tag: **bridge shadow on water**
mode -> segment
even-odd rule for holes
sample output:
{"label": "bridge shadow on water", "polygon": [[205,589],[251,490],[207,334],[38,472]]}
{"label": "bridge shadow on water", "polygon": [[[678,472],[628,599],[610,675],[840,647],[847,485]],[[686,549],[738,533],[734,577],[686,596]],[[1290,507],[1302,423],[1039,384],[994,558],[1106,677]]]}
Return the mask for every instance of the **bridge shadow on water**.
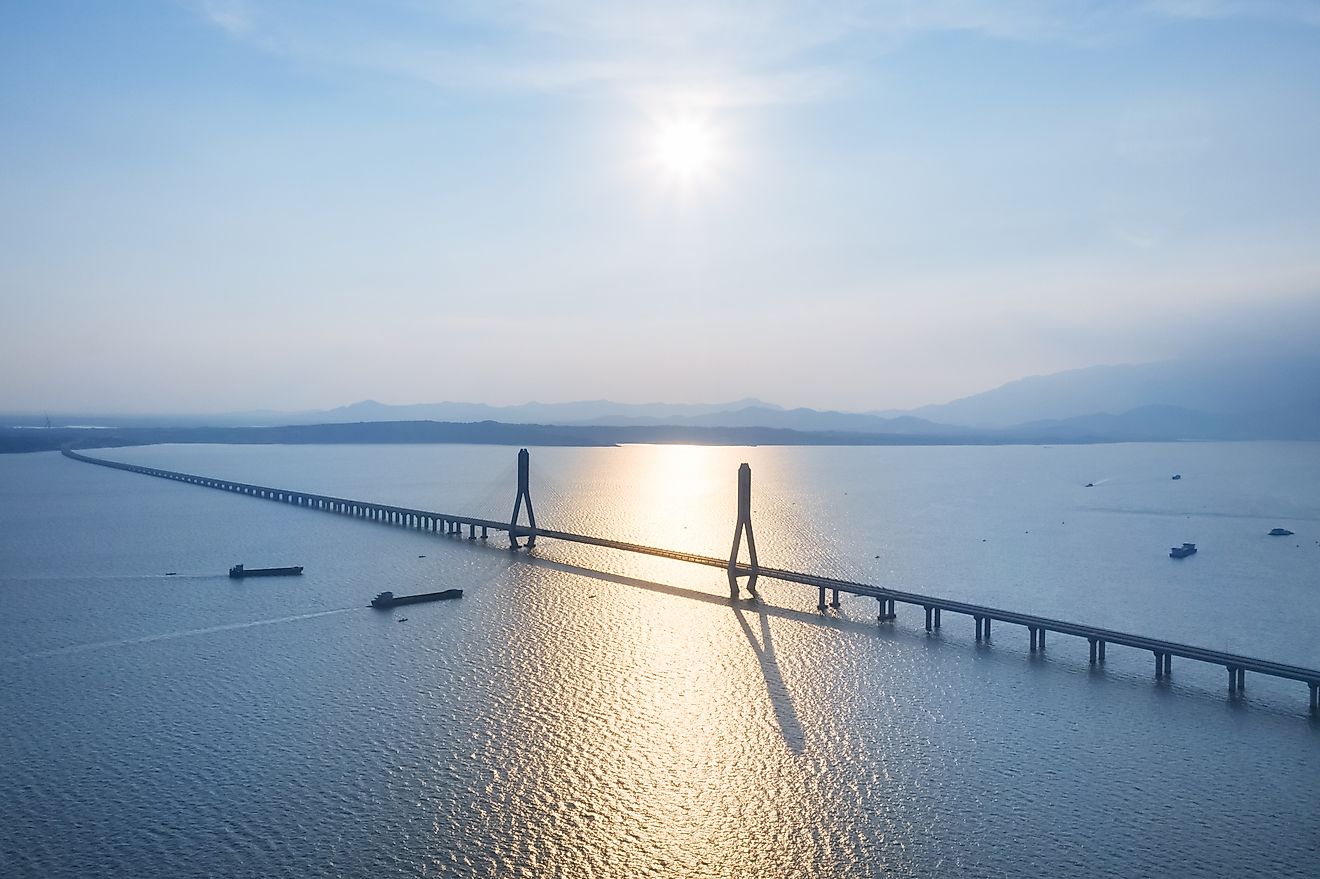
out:
{"label": "bridge shadow on water", "polygon": [[[726,607],[730,607],[759,664],[771,707],[786,747],[796,756],[805,753],[805,733],[777,660],[770,625],[771,617],[818,626],[822,625],[839,630],[874,633],[874,626],[842,619],[823,617],[818,613],[802,611],[765,604],[759,598],[735,599],[690,589],[540,558],[523,556],[519,561],[533,566],[618,584],[651,592]],[[754,614],[756,623],[748,621]]]}
{"label": "bridge shadow on water", "polygon": [[744,608],[734,604],[733,609],[739,624],[760,665],[768,696],[785,744],[794,755],[801,755],[805,750],[805,736],[790,695],[779,668],[769,625],[769,615],[760,601],[754,601],[759,623],[760,642],[747,621]]}
{"label": "bridge shadow on water", "polygon": [[[1049,653],[1026,653],[1026,644],[1006,632],[993,641],[973,642],[969,633],[948,635],[938,630],[929,634],[887,621],[845,618],[819,612],[769,604],[760,598],[741,599],[589,568],[529,555],[520,555],[511,563],[526,564],[716,606],[731,608],[759,663],[770,701],[785,744],[795,756],[805,751],[805,734],[779,667],[770,630],[770,620],[774,618],[889,641],[919,645],[934,653],[949,651],[966,652],[991,675],[1026,664],[1033,674],[1079,679],[1101,689],[1119,686],[1139,687],[1148,684],[1144,663],[1137,665],[1121,661],[1116,665],[1087,665],[1084,649],[1062,646]],[[1154,699],[1190,696],[1224,704],[1226,710],[1236,714],[1248,709],[1254,713],[1295,719],[1299,711],[1289,706],[1234,695],[1226,698],[1216,691],[1205,676],[1196,675],[1194,682],[1165,679],[1154,683]],[[1320,714],[1309,714],[1310,728],[1320,735]]]}

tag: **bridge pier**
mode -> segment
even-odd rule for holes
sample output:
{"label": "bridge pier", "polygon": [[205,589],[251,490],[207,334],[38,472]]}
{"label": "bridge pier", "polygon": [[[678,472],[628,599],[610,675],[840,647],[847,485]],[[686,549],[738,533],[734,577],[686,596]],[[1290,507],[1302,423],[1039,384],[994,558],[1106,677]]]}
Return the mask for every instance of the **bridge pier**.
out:
{"label": "bridge pier", "polygon": [[[818,610],[822,612],[826,611],[827,607],[826,600],[826,588],[823,586],[819,586],[818,589],[819,594],[818,601]],[[733,588],[736,590],[736,581],[735,579]],[[736,593],[733,597],[737,598]]]}
{"label": "bridge pier", "polygon": [[925,630],[928,632],[932,632],[933,610],[932,606],[924,606],[925,616]]}
{"label": "bridge pier", "polygon": [[892,621],[896,619],[896,604],[894,599],[882,598],[877,599],[880,603],[880,611],[877,620],[879,622]]}
{"label": "bridge pier", "polygon": [[1096,664],[1097,660],[1097,649],[1098,639],[1092,637],[1088,638],[1089,648],[1089,663],[1092,665]]}
{"label": "bridge pier", "polygon": [[1309,683],[1310,710],[1315,713],[1320,707],[1320,684],[1316,683]]}
{"label": "bridge pier", "polygon": [[830,606],[835,609],[840,608],[839,589],[834,589],[832,592],[832,596]]}
{"label": "bridge pier", "polygon": [[941,626],[941,608],[936,607],[934,610],[934,628],[938,630]]}

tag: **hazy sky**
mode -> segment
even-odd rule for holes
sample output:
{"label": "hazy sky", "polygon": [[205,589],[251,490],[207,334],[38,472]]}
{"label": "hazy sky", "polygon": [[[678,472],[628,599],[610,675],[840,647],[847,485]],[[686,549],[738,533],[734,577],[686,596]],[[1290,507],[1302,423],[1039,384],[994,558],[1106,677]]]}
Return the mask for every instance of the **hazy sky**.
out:
{"label": "hazy sky", "polygon": [[1030,373],[1175,355],[1196,331],[1320,298],[1320,5],[1310,0],[999,0],[593,3],[570,0],[196,0],[192,2],[5,0],[0,22],[0,410],[196,411],[333,406],[369,397],[388,402],[622,400],[716,401],[754,395],[782,404],[864,410],[942,402]]}

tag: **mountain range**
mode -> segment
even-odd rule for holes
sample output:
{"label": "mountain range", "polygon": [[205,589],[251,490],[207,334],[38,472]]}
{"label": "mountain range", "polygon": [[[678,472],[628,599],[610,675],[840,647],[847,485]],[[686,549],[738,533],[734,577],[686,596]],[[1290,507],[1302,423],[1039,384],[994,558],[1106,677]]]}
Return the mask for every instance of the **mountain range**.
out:
{"label": "mountain range", "polygon": [[[466,402],[390,405],[368,400],[333,409],[298,412],[252,412],[205,416],[61,416],[57,423],[125,427],[259,427],[386,422],[498,423],[583,428],[635,428],[638,436],[652,434],[644,428],[684,428],[684,435],[699,437],[702,430],[726,433],[754,429],[818,434],[822,443],[853,435],[940,442],[1052,442],[1280,439],[1320,439],[1320,353],[1291,351],[1250,357],[1199,356],[1135,365],[1099,366],[1019,379],[994,389],[942,404],[903,411],[841,412],[800,408],[788,409],[753,398],[718,404],[626,404],[603,400],[499,406]],[[18,427],[42,426],[43,416],[3,416],[3,423]]]}

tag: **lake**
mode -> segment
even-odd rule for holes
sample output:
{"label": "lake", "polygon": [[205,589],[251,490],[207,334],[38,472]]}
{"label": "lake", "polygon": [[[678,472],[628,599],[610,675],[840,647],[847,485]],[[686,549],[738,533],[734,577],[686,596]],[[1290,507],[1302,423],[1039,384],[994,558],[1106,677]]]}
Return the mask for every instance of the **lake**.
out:
{"label": "lake", "polygon": [[[1111,645],[1105,666],[1089,666],[1085,641],[1052,634],[1047,654],[1029,654],[1027,632],[1002,623],[979,645],[970,619],[946,614],[941,631],[927,635],[921,610],[899,606],[897,621],[877,623],[875,600],[845,596],[840,610],[818,613],[814,588],[761,580],[761,600],[731,603],[720,571],[550,540],[513,554],[502,536],[482,542],[426,534],[36,454],[0,456],[0,846],[0,876],[1007,876],[1011,875],[1314,876],[1320,869],[1320,723],[1308,715],[1305,685],[1248,675],[1245,695],[1229,697],[1223,669],[1174,659],[1172,679],[1155,682],[1150,654]],[[750,462],[760,562],[1087,623],[1320,668],[1320,445],[1312,443],[1192,443],[1041,447],[639,447],[531,449],[532,491],[539,525],[721,556],[731,545],[738,463]],[[516,448],[441,446],[157,446],[92,452],[106,458],[267,485],[500,520],[512,512]],[[364,607],[376,591],[417,592],[463,587],[463,600],[376,611]],[[234,564],[306,566],[303,577],[230,581],[225,571]],[[1198,555],[1173,561],[1169,546],[1197,542]]]}

